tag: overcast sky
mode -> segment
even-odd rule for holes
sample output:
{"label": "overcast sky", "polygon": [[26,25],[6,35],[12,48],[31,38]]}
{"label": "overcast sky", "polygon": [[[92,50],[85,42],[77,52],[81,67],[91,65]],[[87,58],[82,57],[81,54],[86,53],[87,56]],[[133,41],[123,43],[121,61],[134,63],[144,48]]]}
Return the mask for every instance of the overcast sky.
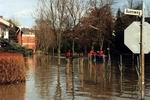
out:
{"label": "overcast sky", "polygon": [[33,17],[33,11],[34,13],[37,4],[37,0],[0,0],[0,16],[2,16],[7,19],[12,19],[10,18],[16,19],[18,20],[21,25],[21,26],[26,27],[31,27],[33,25],[34,21],[32,15]]}
{"label": "overcast sky", "polygon": [[[0,16],[2,16],[7,19],[17,19],[20,23],[22,27],[32,27],[34,25],[33,12],[35,12],[35,10],[37,6],[37,1],[39,0],[0,0]],[[118,3],[116,5],[117,9],[119,7],[126,7],[126,2],[124,2],[128,0],[118,0]],[[150,5],[150,0],[145,0],[146,3],[144,4]]]}
{"label": "overcast sky", "polygon": [[[114,7],[117,8],[119,7],[120,8],[122,8],[122,10],[123,10],[128,7],[127,4],[127,0],[117,0],[118,3],[115,4],[118,5]],[[145,13],[147,17],[148,15],[148,11],[147,13],[149,7],[149,11],[150,9],[150,0],[143,0],[145,5]],[[133,0],[135,1],[137,0]],[[139,0],[139,1],[140,1],[141,0]]]}

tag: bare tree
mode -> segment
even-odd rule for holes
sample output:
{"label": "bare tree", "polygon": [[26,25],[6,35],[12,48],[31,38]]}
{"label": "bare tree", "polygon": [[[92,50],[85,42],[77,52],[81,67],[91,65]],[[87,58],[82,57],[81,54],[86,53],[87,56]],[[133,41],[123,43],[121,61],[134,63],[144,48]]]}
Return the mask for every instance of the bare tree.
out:
{"label": "bare tree", "polygon": [[133,1],[135,0],[127,0],[129,7],[129,8],[133,8]]}
{"label": "bare tree", "polygon": [[127,0],[129,8],[132,8],[130,9],[135,8],[141,4],[141,0]]}
{"label": "bare tree", "polygon": [[35,20],[36,19],[35,23],[36,21],[36,26],[33,28],[36,30],[37,44],[37,48],[42,49],[40,50],[44,50],[44,52],[48,52],[49,48],[56,46],[54,45],[55,43],[54,44],[55,40],[55,35],[51,26],[48,22],[46,18],[45,20],[44,13],[42,11],[43,9],[41,8],[40,7],[37,11],[35,18],[36,16]]}
{"label": "bare tree", "polygon": [[8,20],[9,22],[14,24],[18,26],[20,26],[20,23],[18,19],[17,21],[17,19],[13,17],[14,18],[12,18]]}
{"label": "bare tree", "polygon": [[76,37],[77,39],[77,34],[76,34],[74,29],[76,25],[78,25],[82,16],[83,16],[85,12],[85,8],[87,7],[85,7],[87,3],[85,2],[82,1],[84,0],[69,0],[67,7],[69,14],[69,23],[70,27],[69,27],[71,32],[70,33],[69,37],[70,36],[72,40],[72,51],[74,56],[74,44]]}
{"label": "bare tree", "polygon": [[[39,0],[39,4],[37,14],[38,12],[37,18],[42,21],[39,23],[39,29],[42,30],[40,35],[38,36],[43,35],[40,37],[42,38],[46,38],[46,36],[41,34],[45,33],[46,35],[47,33],[48,32],[52,34],[48,35],[47,36],[51,37],[52,36],[51,42],[55,40],[57,41],[56,43],[58,51],[58,64],[60,64],[60,53],[61,44],[63,40],[62,39],[68,35],[68,39],[69,37],[72,41],[72,50],[74,54],[74,47],[75,37],[80,37],[83,39],[87,40],[89,39],[85,39],[84,34],[88,33],[88,31],[91,32],[95,32],[95,41],[98,37],[98,39],[96,42],[98,41],[100,45],[100,48],[102,48],[104,40],[107,40],[106,36],[107,37],[109,37],[111,33],[112,29],[112,23],[111,4],[112,6],[114,0],[67,0]],[[38,41],[41,42],[42,40],[44,44],[40,44],[47,49],[50,48],[45,46],[45,45],[49,45],[49,43],[45,41],[45,42],[42,39]],[[79,30],[82,30],[82,33],[85,33],[83,34],[78,34]],[[91,28],[91,26],[95,27],[95,29],[93,28]],[[69,32],[69,36],[68,34]]]}
{"label": "bare tree", "polygon": [[150,7],[147,7],[148,16],[150,16]]}
{"label": "bare tree", "polygon": [[43,19],[46,20],[47,24],[49,24],[52,28],[52,30],[56,38],[57,43],[55,44],[57,44],[58,54],[58,65],[60,65],[60,56],[61,50],[60,52],[61,47],[61,43],[62,39],[61,41],[62,37],[61,39],[63,33],[67,26],[66,25],[66,19],[68,15],[66,6],[67,6],[67,0],[39,0],[39,9],[41,9],[37,11],[40,11],[37,13],[42,14]]}
{"label": "bare tree", "polygon": [[105,40],[111,36],[111,32],[113,27],[112,24],[113,26],[113,18],[111,10],[111,6],[114,2],[114,0],[90,0],[91,8],[93,8],[88,11],[89,13],[89,19],[87,19],[91,22],[87,22],[90,24],[90,27],[96,30],[97,30],[97,35],[99,43],[100,49],[104,48],[103,47],[104,40]]}
{"label": "bare tree", "polygon": [[[49,50],[49,48],[56,46],[54,45],[55,37],[53,33],[52,28],[48,25],[46,21],[40,21],[40,22],[37,27],[39,28],[37,28],[35,29],[36,31],[37,43],[38,48],[42,48],[41,49],[45,51],[43,52],[48,52]],[[37,30],[36,29],[39,29]]]}

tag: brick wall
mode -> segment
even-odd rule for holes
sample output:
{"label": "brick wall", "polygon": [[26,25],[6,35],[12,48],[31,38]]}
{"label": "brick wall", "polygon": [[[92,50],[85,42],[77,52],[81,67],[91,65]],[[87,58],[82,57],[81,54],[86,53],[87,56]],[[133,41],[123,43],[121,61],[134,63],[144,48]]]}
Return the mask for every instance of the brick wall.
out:
{"label": "brick wall", "polygon": [[36,41],[35,36],[34,34],[23,34],[22,37],[22,45],[28,48],[28,49],[32,49],[34,52],[36,48],[36,43],[35,39]]}

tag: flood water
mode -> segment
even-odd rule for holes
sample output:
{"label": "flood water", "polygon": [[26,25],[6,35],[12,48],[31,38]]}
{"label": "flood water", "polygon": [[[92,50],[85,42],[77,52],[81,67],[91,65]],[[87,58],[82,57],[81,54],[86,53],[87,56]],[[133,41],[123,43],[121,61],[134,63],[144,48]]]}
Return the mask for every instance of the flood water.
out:
{"label": "flood water", "polygon": [[[34,56],[25,58],[26,64],[25,62],[27,72],[27,76],[26,83],[21,83],[9,85],[0,85],[0,100],[138,100],[140,99],[140,95],[139,86],[138,76],[134,68],[129,64],[127,64],[122,73],[120,72],[118,67],[116,63],[111,62],[104,64],[98,63],[94,63],[90,62],[87,58],[83,58],[83,57],[75,59],[72,61],[67,60],[69,59],[62,58],[61,61],[61,66],[57,66],[57,59],[49,56],[41,55],[36,55]],[[145,100],[149,100],[150,98],[150,67],[148,63],[145,68]]]}

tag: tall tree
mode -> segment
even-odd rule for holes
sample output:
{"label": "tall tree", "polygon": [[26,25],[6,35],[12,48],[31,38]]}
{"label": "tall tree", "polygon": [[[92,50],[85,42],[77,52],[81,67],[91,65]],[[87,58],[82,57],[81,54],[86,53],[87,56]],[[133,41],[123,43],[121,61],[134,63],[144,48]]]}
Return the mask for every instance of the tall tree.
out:
{"label": "tall tree", "polygon": [[67,10],[66,8],[67,4],[67,0],[39,0],[39,7],[38,14],[42,14],[44,20],[46,20],[48,24],[52,27],[52,30],[56,37],[58,53],[58,65],[60,65],[60,53],[61,53],[60,51],[62,38],[61,38],[63,33],[67,26],[66,24],[66,20],[68,15],[66,10]]}
{"label": "tall tree", "polygon": [[84,2],[82,1],[84,0],[69,0],[67,7],[69,14],[69,21],[70,25],[69,23],[70,27],[69,25],[70,30],[69,28],[70,32],[69,36],[72,40],[72,51],[74,56],[74,50],[75,46],[74,48],[75,44],[75,40],[79,38],[78,37],[77,34],[76,34],[74,29],[77,24],[79,24],[81,18],[84,14],[85,8],[86,3]]}
{"label": "tall tree", "polygon": [[91,8],[87,11],[87,15],[84,19],[82,23],[83,24],[84,24],[86,28],[87,26],[87,29],[91,29],[89,30],[90,34],[92,32],[91,30],[93,30],[95,37],[92,42],[94,42],[92,43],[93,45],[95,41],[96,42],[100,43],[99,44],[99,48],[101,49],[103,48],[104,40],[106,43],[106,41],[108,42],[111,37],[112,32],[113,28],[113,17],[111,9],[111,5],[113,4],[113,0],[100,0],[102,1],[94,0],[90,0],[90,4]]}
{"label": "tall tree", "polygon": [[[97,42],[100,46],[100,48],[103,48],[103,42],[109,41],[110,40],[113,26],[113,18],[111,8],[112,3],[113,5],[113,0],[84,0],[86,1],[80,0],[39,0],[39,4],[37,14],[38,12],[38,18],[41,20],[43,20],[43,22],[49,24],[46,26],[49,26],[52,32],[50,33],[54,34],[54,36],[57,42],[58,54],[58,58],[60,57],[60,53],[61,43],[67,43],[66,39],[71,40],[73,40],[72,50],[74,51],[74,43],[75,37],[78,37],[78,42],[82,41],[83,42],[79,43],[80,45],[84,43],[86,44],[84,44],[85,46],[90,44],[90,42],[95,42],[97,45]],[[44,28],[41,28],[41,30],[44,30]],[[62,39],[65,39],[65,42],[63,42],[64,40]],[[92,36],[92,40],[91,38]]]}
{"label": "tall tree", "polygon": [[[115,31],[116,37],[115,38],[116,44],[115,42],[116,48],[117,50],[121,52],[125,52],[123,53],[127,52],[125,53],[129,52],[129,50],[124,44],[124,30],[134,21],[138,21],[141,19],[139,17],[130,15],[131,16],[127,15],[124,15],[119,8],[116,16],[115,27]],[[134,8],[132,9],[140,9],[141,5],[140,4],[132,7]]]}
{"label": "tall tree", "polygon": [[134,8],[135,8],[141,4],[141,0],[127,0],[129,8],[133,9]]}

